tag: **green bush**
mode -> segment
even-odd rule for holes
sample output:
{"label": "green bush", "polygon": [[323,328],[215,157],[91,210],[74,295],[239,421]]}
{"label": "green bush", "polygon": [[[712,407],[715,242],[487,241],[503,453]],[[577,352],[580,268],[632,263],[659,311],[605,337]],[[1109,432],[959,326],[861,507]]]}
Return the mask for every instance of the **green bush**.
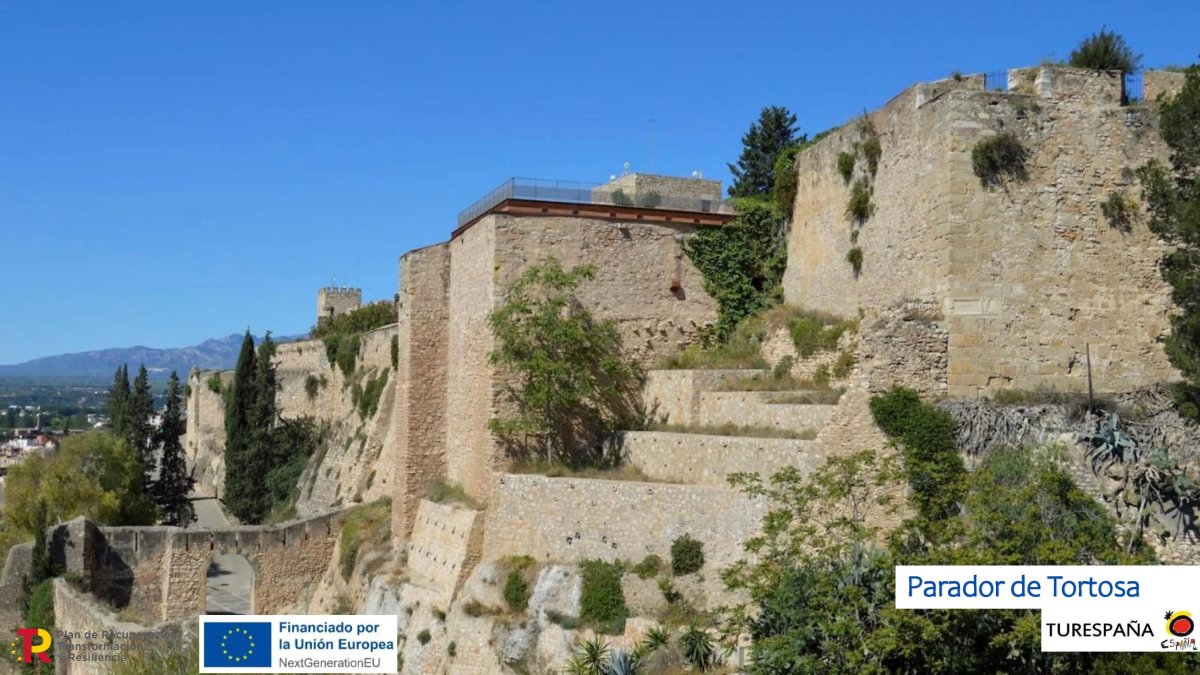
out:
{"label": "green bush", "polygon": [[677,588],[672,580],[668,578],[663,578],[658,581],[658,586],[665,600],[670,605],[678,604],[683,598],[682,593]]}
{"label": "green bush", "polygon": [[927,529],[957,514],[966,486],[966,470],[956,448],[956,422],[950,414],[921,401],[917,393],[909,389],[894,387],[886,393],[873,397],[869,405],[875,420],[882,430],[901,444],[905,474],[912,490],[911,499],[923,524]]}
{"label": "green bush", "polygon": [[831,373],[834,378],[841,379],[849,375],[856,362],[853,352],[844,349],[838,356],[831,369]]}
{"label": "green bush", "polygon": [[431,635],[429,629],[423,629],[416,636],[419,643],[423,645],[427,644],[431,639]]}
{"label": "green bush", "polygon": [[871,201],[872,189],[867,177],[860,177],[852,186],[846,209],[846,215],[850,220],[861,224],[871,217],[874,211],[874,206]]}
{"label": "green bush", "polygon": [[577,617],[570,616],[548,608],[546,611],[546,618],[551,622],[565,629],[570,630],[576,629],[580,623]]}
{"label": "green bush", "polygon": [[847,152],[842,152],[838,155],[837,162],[837,169],[839,173],[843,178],[845,183],[849,184],[852,177],[856,162],[856,158],[854,154]]}
{"label": "green bush", "polygon": [[851,264],[854,273],[857,278],[861,272],[863,261],[863,252],[861,248],[857,246],[853,246],[848,252],[846,258],[847,262]]}
{"label": "green bush", "polygon": [[55,624],[53,577],[40,582],[33,590],[29,597],[28,608],[25,614],[25,625],[43,628],[53,633]]}
{"label": "green bush", "polygon": [[699,571],[704,564],[703,543],[685,534],[672,542],[671,550],[672,566],[673,573],[678,577]]}
{"label": "green bush", "polygon": [[1131,231],[1136,214],[1135,206],[1132,201],[1126,198],[1123,192],[1112,191],[1101,205],[1101,209],[1109,224],[1113,228],[1125,232]]}
{"label": "green bush", "polygon": [[354,373],[358,356],[361,346],[361,336],[356,333],[351,334],[335,334],[327,335],[323,340],[328,361],[332,365],[337,365],[346,379],[350,378]]}
{"label": "green bush", "polygon": [[662,569],[663,563],[660,557],[654,554],[650,554],[632,568],[633,573],[642,579],[647,579],[652,578],[658,575]]}
{"label": "green bush", "polygon": [[527,610],[530,594],[529,585],[520,569],[513,569],[508,572],[503,593],[506,602],[512,611],[521,612]]}
{"label": "green bush", "polygon": [[306,377],[305,384],[305,390],[308,398],[311,400],[315,399],[319,392],[320,388],[320,381],[316,375],[311,374]]}
{"label": "green bush", "polygon": [[[362,420],[370,420],[377,411],[380,397],[389,377],[390,369],[385,367],[378,377],[371,378],[356,396],[358,413]],[[355,392],[359,392],[357,383]]]}
{"label": "green bush", "polygon": [[871,135],[861,142],[859,148],[866,162],[868,173],[873,179],[877,172],[878,166],[882,153],[880,140],[877,135]]}
{"label": "green bush", "polygon": [[618,206],[633,206],[633,201],[623,190],[619,189],[610,194],[611,203]]}
{"label": "green bush", "polygon": [[1084,39],[1070,55],[1069,65],[1073,67],[1101,70],[1118,70],[1126,73],[1138,70],[1141,62],[1141,56],[1134,53],[1122,36],[1102,28],[1099,32]]}
{"label": "green bush", "polygon": [[853,328],[854,322],[840,320],[817,313],[810,313],[795,317],[788,322],[788,329],[799,357],[806,359],[819,352],[831,351],[837,348],[838,342],[845,331]]}
{"label": "green bush", "polygon": [[222,392],[222,382],[220,376],[216,374],[212,374],[206,381],[206,386],[211,392],[220,395]]}
{"label": "green bush", "polygon": [[320,339],[335,335],[348,335],[367,332],[397,322],[398,318],[396,305],[389,301],[382,301],[368,304],[345,314],[331,317],[321,317],[316,326],[311,329],[310,334],[313,339]]}
{"label": "green bush", "polygon": [[608,634],[621,634],[624,629],[624,623],[629,613],[621,585],[622,568],[619,563],[609,563],[599,560],[587,560],[580,564],[582,575],[582,585],[580,601],[580,619],[596,626],[598,631]]}
{"label": "green bush", "polygon": [[1007,178],[1025,180],[1028,176],[1025,165],[1028,155],[1027,150],[1013,132],[1004,132],[993,136],[982,139],[976,143],[972,150],[972,166],[974,174],[978,177],[984,187],[999,185]]}
{"label": "green bush", "polygon": [[390,357],[393,370],[398,369],[399,361],[399,342],[398,335],[393,335],[391,339],[390,350]]}

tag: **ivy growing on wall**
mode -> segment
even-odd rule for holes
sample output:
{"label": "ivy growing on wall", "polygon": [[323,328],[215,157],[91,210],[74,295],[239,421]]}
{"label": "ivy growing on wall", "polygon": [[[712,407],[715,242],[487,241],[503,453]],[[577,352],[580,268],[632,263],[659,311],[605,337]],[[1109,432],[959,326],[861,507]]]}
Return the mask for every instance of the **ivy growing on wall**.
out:
{"label": "ivy growing on wall", "polygon": [[739,322],[781,301],[782,291],[780,284],[786,264],[787,251],[786,240],[787,234],[786,219],[772,204],[760,199],[737,199],[738,212],[736,219],[724,227],[703,229],[682,244],[684,251],[702,274],[705,291],[718,302],[718,320],[714,328],[716,339],[725,341]]}

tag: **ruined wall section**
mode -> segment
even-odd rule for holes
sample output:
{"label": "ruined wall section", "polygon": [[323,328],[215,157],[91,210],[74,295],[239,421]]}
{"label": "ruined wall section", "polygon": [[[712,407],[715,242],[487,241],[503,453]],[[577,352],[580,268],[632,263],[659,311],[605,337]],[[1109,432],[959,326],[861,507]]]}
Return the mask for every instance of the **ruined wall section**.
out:
{"label": "ruined wall section", "polygon": [[[854,181],[869,176],[865,160],[859,155],[851,180],[845,181],[836,166],[841,152],[855,154],[855,144],[861,141],[861,120],[853,120],[797,156],[798,186],[788,246],[789,261],[782,282],[787,303],[848,318],[855,316],[859,307],[890,305],[905,298],[924,299],[940,298],[947,286],[949,197],[945,185],[948,178],[944,169],[944,139],[937,129],[938,121],[919,112],[918,102],[932,95],[928,89],[915,85],[893,99],[869,118],[879,136],[882,154],[873,183],[874,214],[861,226],[856,244],[851,239],[853,224],[846,212]],[[862,270],[857,279],[846,254],[856,245],[863,250]],[[943,85],[948,89],[955,85],[952,80]]]}
{"label": "ruined wall section", "polygon": [[[1043,67],[1038,82],[1039,98],[962,91],[931,104],[950,143],[947,157],[957,214],[951,230],[950,290],[945,300],[949,342],[949,388],[951,395],[972,395],[1005,388],[1083,392],[1087,387],[1086,349],[1090,344],[1093,381],[1100,391],[1120,391],[1176,377],[1158,342],[1169,330],[1170,296],[1158,268],[1165,248],[1141,219],[1127,233],[1109,224],[1100,206],[1114,192],[1140,204],[1140,189],[1133,172],[1152,158],[1166,159],[1167,149],[1157,133],[1157,116],[1149,106],[1123,106],[1120,74]],[[971,170],[971,150],[979,140],[1001,131],[1015,133],[1029,151],[1026,181],[1011,181],[1001,189],[983,189]]]}
{"label": "ruined wall section", "polygon": [[[279,387],[277,401],[281,418],[309,416],[328,425],[329,433],[325,451],[312,457],[299,482],[300,493],[296,506],[298,515],[304,517],[339,507],[391,495],[391,470],[395,449],[388,442],[394,415],[396,383],[391,356],[392,343],[398,334],[397,324],[392,324],[363,334],[354,372],[347,378],[336,365],[330,364],[322,340],[312,340],[280,345],[275,354]],[[387,377],[374,414],[363,418],[356,400],[356,386],[360,393],[371,380]],[[311,377],[316,379],[315,396],[309,396]]]}
{"label": "ruined wall section", "polygon": [[224,447],[225,443],[224,410],[224,400],[220,392],[212,389],[217,388],[224,390],[232,381],[233,371],[214,371],[194,369],[189,373],[187,384],[188,392],[185,451],[187,462],[196,480],[195,491],[202,496],[211,496],[224,490]]}
{"label": "ruined wall section", "polygon": [[[1137,204],[1141,198],[1133,171],[1151,158],[1166,158],[1152,107],[1124,105],[1120,75],[1063,68],[1010,70],[1011,93],[987,92],[972,78],[911,87],[870,116],[881,138],[882,156],[873,194],[874,214],[862,227],[856,244],[863,250],[862,272],[856,279],[848,262],[850,223],[845,214],[850,187],[835,170],[838,152],[851,151],[859,133],[854,121],[797,157],[798,184],[784,285],[788,303],[850,317],[862,306],[868,313],[911,305],[941,305],[942,313],[932,341],[918,335],[917,351],[928,351],[943,334],[948,342],[943,385],[912,371],[910,385],[932,393],[975,395],[1005,388],[1082,391],[1086,386],[1085,350],[1091,345],[1094,382],[1100,390],[1118,391],[1175,377],[1158,343],[1168,329],[1169,293],[1157,270],[1164,248],[1140,219],[1128,233],[1110,226],[1099,205],[1115,191]],[[973,172],[971,153],[977,141],[1003,131],[1014,133],[1028,151],[1027,178],[985,189]],[[906,357],[872,333],[875,316],[862,323],[865,349],[889,351],[889,361]],[[890,373],[889,362],[866,362],[863,370],[874,375]],[[1173,80],[1151,76],[1153,90],[1170,90]]]}
{"label": "ruined wall section", "polygon": [[441,244],[409,252],[400,261],[400,288],[395,408],[391,439],[388,444],[396,454],[390,465],[379,465],[376,471],[392,471],[393,536],[402,537],[411,532],[419,505],[430,484],[446,476],[446,419],[448,355],[450,244]]}

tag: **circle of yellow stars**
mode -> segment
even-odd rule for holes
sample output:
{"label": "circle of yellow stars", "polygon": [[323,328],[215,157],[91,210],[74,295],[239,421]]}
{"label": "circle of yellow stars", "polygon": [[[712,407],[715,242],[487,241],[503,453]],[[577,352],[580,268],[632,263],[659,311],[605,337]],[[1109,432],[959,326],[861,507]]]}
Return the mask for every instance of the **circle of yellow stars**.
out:
{"label": "circle of yellow stars", "polygon": [[[222,637],[221,642],[221,647],[223,655],[232,662],[237,663],[247,660],[253,654],[255,645],[254,641],[248,631],[239,627],[228,630]],[[249,647],[244,655],[239,657],[230,655],[227,646],[227,641],[239,633],[245,635],[249,643]]]}
{"label": "circle of yellow stars", "polygon": [[15,659],[19,661],[23,660],[23,652],[24,646],[21,638],[19,637],[10,642],[10,655]]}

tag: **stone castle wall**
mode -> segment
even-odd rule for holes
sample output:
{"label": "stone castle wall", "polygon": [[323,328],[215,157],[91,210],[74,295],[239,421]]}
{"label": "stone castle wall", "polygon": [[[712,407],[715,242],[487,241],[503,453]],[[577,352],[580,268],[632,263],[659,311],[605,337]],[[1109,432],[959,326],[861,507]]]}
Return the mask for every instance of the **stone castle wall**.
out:
{"label": "stone castle wall", "polygon": [[807,472],[825,461],[824,445],[817,441],[763,438],[719,436],[642,431],[624,433],[622,447],[630,464],[654,481],[721,487],[729,487],[727,478],[733,473],[755,473],[768,478],[789,465]]}
{"label": "stone castle wall", "polygon": [[220,382],[221,388],[227,387],[232,380],[232,371],[203,371],[194,368],[189,375],[187,386],[188,391],[185,450],[188,464],[193,469],[196,480],[196,492],[204,496],[210,496],[223,491],[224,479],[224,468],[223,457],[225,441],[224,412],[224,400],[220,393],[211,389],[208,381]]}
{"label": "stone castle wall", "polygon": [[484,540],[484,559],[495,559],[511,555],[530,555],[539,563],[577,563],[590,559],[639,561],[651,553],[669,561],[671,542],[686,533],[704,544],[705,563],[703,588],[710,602],[719,602],[727,595],[717,572],[740,559],[744,541],[757,533],[766,505],[735,490],[702,486],[608,480],[555,478],[537,475],[501,474],[497,479],[487,513]]}
{"label": "stone castle wall", "polygon": [[423,499],[418,507],[408,551],[408,567],[412,575],[411,582],[430,590],[442,610],[448,609],[453,598],[481,554],[483,517],[479,511],[448,504],[440,504]]}
{"label": "stone castle wall", "polygon": [[[1100,390],[1123,390],[1175,376],[1157,342],[1168,327],[1169,293],[1156,268],[1164,248],[1141,222],[1128,234],[1108,226],[1099,205],[1114,190],[1139,198],[1132,171],[1151,158],[1165,156],[1152,109],[1122,105],[1121,78],[1105,73],[1043,68],[1029,82],[1029,71],[1011,71],[1014,93],[985,92],[972,80],[911,87],[871,116],[883,150],[872,199],[876,212],[862,227],[857,241],[865,259],[858,279],[845,259],[851,244],[845,209],[850,190],[836,170],[837,155],[859,139],[856,124],[848,125],[797,157],[799,180],[784,288],[789,303],[851,317],[858,307],[888,307],[917,301],[942,305],[949,345],[946,388],[950,394],[974,394],[1004,388],[1078,390],[1086,387],[1085,346],[1091,344],[1094,382]],[[1014,132],[1028,150],[1028,179],[985,190],[971,170],[971,151],[977,141],[1000,131]]]}

